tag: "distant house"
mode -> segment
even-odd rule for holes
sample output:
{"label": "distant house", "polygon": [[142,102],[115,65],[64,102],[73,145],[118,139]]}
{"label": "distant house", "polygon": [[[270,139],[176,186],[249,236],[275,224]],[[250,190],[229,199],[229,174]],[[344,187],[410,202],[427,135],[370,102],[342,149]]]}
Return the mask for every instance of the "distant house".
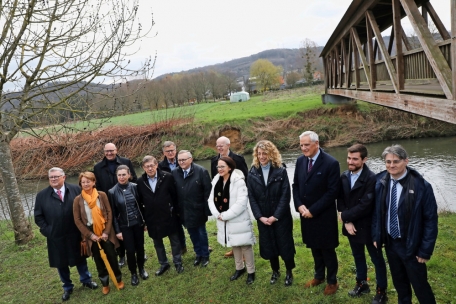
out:
{"label": "distant house", "polygon": [[321,72],[319,71],[315,71],[313,74],[313,80],[315,81],[319,81],[323,80],[323,76]]}
{"label": "distant house", "polygon": [[245,92],[244,91],[240,92],[232,93],[230,97],[230,102],[237,102],[246,101],[250,99],[250,96],[248,92]]}

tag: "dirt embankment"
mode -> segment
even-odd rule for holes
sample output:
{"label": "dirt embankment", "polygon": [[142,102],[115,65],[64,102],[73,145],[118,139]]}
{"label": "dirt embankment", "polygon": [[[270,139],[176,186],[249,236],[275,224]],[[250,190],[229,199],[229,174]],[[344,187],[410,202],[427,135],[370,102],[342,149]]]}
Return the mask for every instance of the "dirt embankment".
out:
{"label": "dirt embankment", "polygon": [[242,153],[250,152],[257,141],[263,139],[272,140],[281,150],[298,149],[298,137],[304,130],[313,130],[319,134],[321,144],[326,147],[350,145],[357,142],[368,143],[394,139],[447,136],[456,136],[456,125],[443,122],[400,111],[380,107],[376,110],[366,113],[359,111],[355,104],[328,109],[319,109],[298,113],[290,118],[282,119],[265,118],[234,123],[221,126],[215,125],[199,125],[187,120],[174,120],[143,127],[110,127],[100,131],[58,136],[42,141],[32,138],[23,138],[12,141],[12,152],[17,176],[24,178],[33,178],[45,176],[49,168],[55,166],[61,167],[69,174],[76,174],[84,170],[92,169],[94,164],[103,158],[103,145],[109,142],[116,144],[120,155],[125,156],[138,163],[144,155],[150,154],[162,158],[161,145],[166,140],[173,140],[180,149],[189,149],[197,160],[215,155],[215,142],[218,137],[224,135],[231,139],[233,150]]}

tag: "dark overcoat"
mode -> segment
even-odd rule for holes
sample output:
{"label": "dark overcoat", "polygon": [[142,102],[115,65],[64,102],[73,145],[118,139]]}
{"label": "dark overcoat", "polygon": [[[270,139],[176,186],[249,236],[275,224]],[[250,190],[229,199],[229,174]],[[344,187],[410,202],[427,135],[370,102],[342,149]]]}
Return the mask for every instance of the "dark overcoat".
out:
{"label": "dark overcoat", "polygon": [[[228,156],[233,159],[236,165],[236,169],[239,169],[244,175],[246,182],[248,179],[248,167],[243,156],[235,153],[230,150]],[[218,154],[218,155],[212,158],[211,159],[211,172],[212,180],[218,173],[218,171],[216,167],[217,167],[219,158],[220,158],[220,154]]]}
{"label": "dark overcoat", "polygon": [[[247,184],[250,204],[252,212],[258,224],[259,235],[260,253],[261,257],[268,260],[275,257],[280,256],[286,261],[293,259],[295,253],[295,249],[293,237],[293,222],[290,207],[291,191],[286,168],[282,167],[278,168],[271,165],[266,185],[264,181],[262,169],[252,166],[249,172],[249,178]],[[273,216],[279,220],[270,226],[262,223],[259,219],[262,217],[269,217]]]}
{"label": "dark overcoat", "polygon": [[[108,160],[104,156],[103,160],[98,163],[94,166],[94,172],[96,179],[96,187],[98,191],[102,191],[106,193],[118,183],[117,179],[116,174],[111,172],[108,165]],[[116,161],[118,165],[127,165],[129,168],[131,176],[131,182],[137,183],[137,178],[132,162],[127,158],[121,157],[117,155],[116,157]]]}
{"label": "dark overcoat", "polygon": [[208,219],[208,215],[211,215],[208,204],[208,199],[210,195],[212,188],[211,180],[208,171],[204,168],[196,164],[192,163],[188,176],[184,180],[183,175],[183,171],[181,167],[172,171],[175,182],[177,194],[180,218],[186,228],[193,228],[201,226],[206,223]]}
{"label": "dark overcoat", "polygon": [[179,223],[177,204],[177,199],[174,179],[171,173],[163,171],[157,167],[156,177],[157,175],[157,182],[155,192],[152,191],[149,184],[147,175],[145,172],[138,180],[137,189],[140,203],[142,205],[144,212],[144,218],[146,223],[149,236],[153,239],[160,239],[170,235],[177,231]]}
{"label": "dark overcoat", "polygon": [[308,158],[304,156],[298,158],[296,164],[293,185],[293,196],[296,212],[301,205],[305,205],[313,216],[312,218],[305,218],[301,217],[301,223],[302,239],[308,248],[326,249],[335,248],[339,245],[336,200],[338,194],[340,179],[339,162],[320,148],[320,153],[311,171],[307,173],[308,163]]}
{"label": "dark overcoat", "polygon": [[[375,204],[375,190],[376,176],[365,163],[362,170],[352,189],[351,186],[351,180],[350,171],[348,170],[343,173],[340,178],[340,189],[337,201],[338,212],[341,212],[342,224],[342,230],[343,234],[355,242],[365,244],[371,244],[372,242],[371,228],[372,224],[372,214]],[[349,223],[352,222],[356,230],[356,235],[349,235],[345,227],[345,223]]]}
{"label": "dark overcoat", "polygon": [[[171,172],[171,170],[169,166],[169,164],[167,160],[166,155],[163,160],[158,164],[158,168],[162,170],[162,171]],[[176,163],[176,168],[179,167],[179,164],[176,157],[175,161]]]}
{"label": "dark overcoat", "polygon": [[63,203],[52,187],[48,187],[39,192],[36,197],[34,211],[35,222],[40,229],[40,231],[47,239],[48,258],[50,267],[59,268],[70,266],[74,266],[82,262],[85,257],[81,257],[80,248],[81,235],[74,221],[73,212],[73,202],[75,197],[81,193],[80,186],[65,183],[65,195]]}

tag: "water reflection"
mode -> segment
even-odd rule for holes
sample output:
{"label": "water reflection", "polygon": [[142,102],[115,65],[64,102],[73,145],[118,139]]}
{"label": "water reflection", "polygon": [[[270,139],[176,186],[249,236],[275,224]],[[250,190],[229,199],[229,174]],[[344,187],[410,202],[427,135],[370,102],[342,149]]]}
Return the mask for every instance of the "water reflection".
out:
{"label": "water reflection", "polygon": [[[450,210],[456,212],[456,203],[452,198],[456,190],[456,137],[449,137],[447,138],[435,138],[404,140],[376,143],[367,145],[369,155],[368,166],[376,173],[383,171],[385,167],[381,158],[381,154],[386,146],[393,144],[400,144],[406,149],[409,154],[409,165],[419,171],[424,177],[433,187],[437,202],[440,210]],[[27,181],[20,184],[20,188],[23,195],[24,206],[28,215],[33,215],[33,204],[36,193],[48,185],[47,179],[42,180]],[[294,173],[296,158],[301,155],[301,151],[289,151],[282,154],[283,160],[286,164],[291,184]],[[341,171],[346,170],[346,147],[326,149],[326,151],[335,157],[341,163]],[[210,160],[196,161],[210,171]],[[67,177],[68,183],[77,183],[77,177]],[[252,162],[252,155],[245,156],[249,168]],[[6,200],[2,190],[1,201],[2,205],[6,207]],[[142,174],[142,169],[138,168],[137,173]],[[0,219],[4,215],[0,214]]]}

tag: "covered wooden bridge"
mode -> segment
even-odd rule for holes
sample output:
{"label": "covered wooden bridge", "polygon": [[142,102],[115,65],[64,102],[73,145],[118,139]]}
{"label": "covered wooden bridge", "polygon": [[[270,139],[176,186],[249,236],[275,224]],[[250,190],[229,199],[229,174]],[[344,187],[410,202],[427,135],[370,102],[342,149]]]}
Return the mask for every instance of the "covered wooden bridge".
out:
{"label": "covered wooden bridge", "polygon": [[[321,53],[325,69],[325,98],[337,98],[341,96],[365,101],[414,113],[452,123],[456,123],[456,0],[448,0],[448,10],[451,10],[451,29],[446,29],[431,3],[439,0],[353,0],[351,4]],[[408,18],[415,33],[412,37],[407,37],[401,24],[403,18]]]}

